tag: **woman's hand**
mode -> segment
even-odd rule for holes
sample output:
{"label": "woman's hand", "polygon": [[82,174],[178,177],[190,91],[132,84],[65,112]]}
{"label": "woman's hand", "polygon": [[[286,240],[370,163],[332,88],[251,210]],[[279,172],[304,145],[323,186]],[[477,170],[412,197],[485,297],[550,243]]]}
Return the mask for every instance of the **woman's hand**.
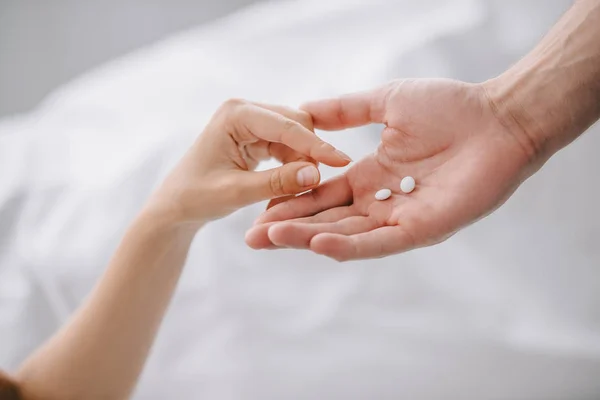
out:
{"label": "woman's hand", "polygon": [[[385,124],[380,144],[376,152],[359,161],[344,173],[312,191],[268,209],[246,235],[247,243],[253,248],[281,247],[306,248],[339,260],[380,257],[443,241],[461,228],[488,214],[505,201],[525,178],[535,170],[536,147],[523,132],[507,128],[498,118],[483,86],[448,80],[405,80],[393,82],[376,90],[308,104],[303,108],[312,115],[317,129],[336,130],[375,122]],[[417,185],[412,194],[401,193],[399,185],[404,176],[415,177]],[[394,193],[389,200],[375,201],[375,192],[387,187]]]}
{"label": "woman's hand", "polygon": [[[316,186],[320,179],[315,163],[321,162],[334,166],[345,166],[350,160],[313,134],[311,117],[305,112],[280,107],[261,105],[233,99],[224,104],[214,116],[202,134],[152,197],[146,207],[130,226],[101,280],[68,324],[25,361],[16,376],[25,399],[108,399],[129,398],[141,371],[179,278],[196,231],[204,222],[223,216],[244,205],[264,199],[301,192]],[[278,158],[285,165],[268,171],[252,172],[260,160],[269,157]]]}
{"label": "woman's hand", "polygon": [[[302,192],[317,186],[320,180],[319,172],[316,167],[319,162],[332,166],[344,166],[350,162],[349,157],[321,140],[314,134],[311,116],[306,112],[278,106],[265,105],[239,100],[229,100],[221,106],[198,139],[151,199],[148,208],[180,223],[186,222],[203,223],[226,215],[243,206],[259,201]],[[284,164],[280,167],[265,171],[253,172],[259,161],[273,157]]]}

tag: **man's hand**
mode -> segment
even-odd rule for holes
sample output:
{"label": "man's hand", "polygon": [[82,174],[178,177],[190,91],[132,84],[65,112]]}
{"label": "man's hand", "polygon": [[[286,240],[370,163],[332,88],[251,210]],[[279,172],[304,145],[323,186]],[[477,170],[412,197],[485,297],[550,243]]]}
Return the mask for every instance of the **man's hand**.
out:
{"label": "man's hand", "polygon": [[[500,76],[482,84],[469,84],[445,80],[413,80],[393,82],[379,90],[309,104],[304,108],[313,116],[316,129],[340,129],[376,122],[386,124],[377,152],[360,161],[344,174],[307,194],[269,209],[247,235],[248,245],[257,248],[279,246],[305,248],[340,260],[379,257],[442,241],[463,227],[488,214],[505,201],[522,181],[538,169],[546,160],[581,134],[600,117],[600,0],[579,0],[561,19],[533,51]],[[398,191],[401,178],[408,175],[417,179],[417,189],[409,195]],[[395,192],[391,199],[381,202],[374,201],[374,193],[385,186]]]}
{"label": "man's hand", "polygon": [[[340,260],[380,257],[441,242],[461,228],[488,214],[505,201],[513,192],[538,166],[536,146],[523,131],[508,128],[496,115],[494,105],[487,96],[484,86],[448,80],[400,80],[375,90],[307,104],[303,108],[313,116],[315,128],[337,130],[373,123],[385,123],[378,149],[372,154],[359,161],[344,173],[308,193],[276,205],[265,212],[247,234],[246,241],[253,248],[283,247],[304,248]],[[415,177],[417,188],[410,194],[403,194],[398,186],[405,175]],[[375,201],[374,194],[381,188],[390,188],[394,194],[389,200]]]}

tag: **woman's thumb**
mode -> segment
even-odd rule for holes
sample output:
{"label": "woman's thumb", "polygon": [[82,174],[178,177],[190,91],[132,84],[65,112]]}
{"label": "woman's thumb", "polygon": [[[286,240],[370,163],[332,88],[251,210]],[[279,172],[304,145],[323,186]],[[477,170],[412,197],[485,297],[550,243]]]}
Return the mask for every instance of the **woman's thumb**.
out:
{"label": "woman's thumb", "polygon": [[251,203],[283,196],[297,194],[311,189],[317,186],[320,180],[320,173],[314,164],[307,162],[291,162],[276,168],[263,171],[252,172],[244,179],[242,192],[246,203]]}

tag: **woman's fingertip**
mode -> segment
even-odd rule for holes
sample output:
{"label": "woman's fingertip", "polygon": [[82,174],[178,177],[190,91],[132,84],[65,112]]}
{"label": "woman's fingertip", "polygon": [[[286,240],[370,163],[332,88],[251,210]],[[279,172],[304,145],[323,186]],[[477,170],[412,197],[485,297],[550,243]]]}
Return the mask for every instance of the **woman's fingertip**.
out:
{"label": "woman's fingertip", "polygon": [[300,187],[310,187],[315,185],[319,182],[320,176],[319,172],[317,168],[313,166],[307,166],[298,170],[296,177],[297,182]]}

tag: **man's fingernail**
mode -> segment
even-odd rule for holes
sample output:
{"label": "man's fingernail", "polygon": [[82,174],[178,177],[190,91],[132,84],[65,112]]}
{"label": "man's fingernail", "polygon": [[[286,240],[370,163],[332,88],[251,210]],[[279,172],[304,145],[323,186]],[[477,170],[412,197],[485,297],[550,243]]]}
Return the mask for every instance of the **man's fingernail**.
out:
{"label": "man's fingernail", "polygon": [[319,175],[318,170],[312,166],[308,166],[301,169],[297,172],[297,182],[301,187],[305,187],[315,185],[319,179]]}
{"label": "man's fingernail", "polygon": [[346,160],[351,162],[352,161],[351,157],[346,154],[340,150],[336,149],[335,152],[338,156]]}

